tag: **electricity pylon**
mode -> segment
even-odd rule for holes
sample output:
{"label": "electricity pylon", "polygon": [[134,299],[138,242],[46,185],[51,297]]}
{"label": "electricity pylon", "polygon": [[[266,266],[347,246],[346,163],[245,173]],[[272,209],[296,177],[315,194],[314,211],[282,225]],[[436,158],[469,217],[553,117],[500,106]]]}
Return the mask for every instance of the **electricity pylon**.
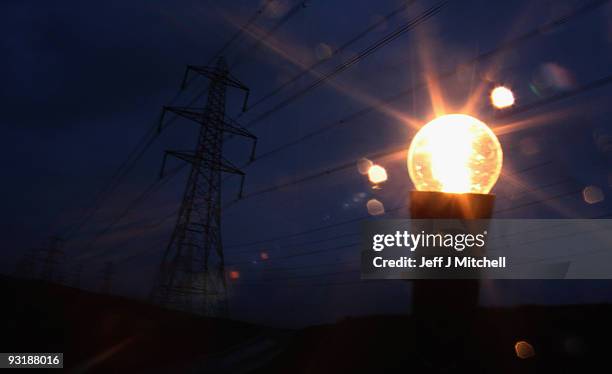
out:
{"label": "electricity pylon", "polygon": [[41,277],[44,281],[61,283],[63,280],[63,275],[60,268],[64,259],[64,254],[61,247],[64,240],[60,237],[56,236],[52,236],[49,240],[49,245],[45,252],[46,252],[42,261],[42,272]]}
{"label": "electricity pylon", "polygon": [[[255,156],[256,137],[247,130],[225,116],[226,87],[239,88],[245,92],[243,111],[246,106],[249,91],[247,87],[229,74],[225,61],[221,57],[213,68],[206,67],[188,66],[185,75],[184,83],[191,71],[210,79],[206,104],[204,108],[178,107],[164,107],[164,113],[169,111],[199,124],[199,134],[195,152],[174,151],[166,151],[162,167],[162,176],[168,154],[191,164],[191,168],[173,233],[164,254],[151,296],[153,302],[173,308],[185,310],[209,316],[223,316],[227,314],[227,297],[221,225],[221,173],[233,173],[241,176],[239,197],[241,197],[244,180],[244,173],[223,157],[224,136],[228,133],[253,139],[251,159]],[[160,129],[163,123],[163,115]]]}
{"label": "electricity pylon", "polygon": [[109,262],[106,262],[102,272],[102,279],[101,288],[100,290],[102,293],[109,294],[111,293],[112,283],[113,277],[115,273],[114,264],[112,261],[107,261]]}
{"label": "electricity pylon", "polygon": [[37,269],[40,261],[40,249],[36,249],[34,248],[25,253],[19,261],[17,262],[14,274],[15,277],[27,279],[34,279],[38,277]]}
{"label": "electricity pylon", "polygon": [[72,277],[71,281],[71,285],[73,288],[80,289],[81,287],[81,279],[83,267],[83,263],[79,263],[74,267],[71,275]]}

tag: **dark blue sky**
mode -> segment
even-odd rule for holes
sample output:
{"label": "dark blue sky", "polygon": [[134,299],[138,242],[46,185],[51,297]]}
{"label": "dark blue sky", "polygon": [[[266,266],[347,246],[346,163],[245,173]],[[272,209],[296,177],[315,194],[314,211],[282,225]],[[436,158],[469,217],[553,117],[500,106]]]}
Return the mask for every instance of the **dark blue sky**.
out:
{"label": "dark blue sky", "polygon": [[[83,211],[159,115],[160,108],[175,96],[186,64],[204,64],[261,4],[257,1],[132,1],[93,2],[3,1],[0,16],[2,151],[6,160],[2,187],[3,271],[11,272],[18,257],[30,248],[42,246],[50,235],[63,233],[83,217]],[[423,80],[423,73],[457,72],[438,83],[447,104],[459,106],[484,82],[506,84],[514,89],[519,107],[572,89],[612,73],[612,7],[607,4],[475,65],[462,64],[512,38],[574,10],[589,1],[454,1],[444,8],[442,12],[253,127],[261,154],[349,115],[374,101],[390,97]],[[387,168],[390,178],[382,190],[373,190],[355,167],[241,201],[227,209],[223,216],[227,263],[241,272],[241,279],[231,288],[233,313],[238,318],[290,325],[325,321],[352,314],[402,312],[409,308],[409,285],[398,282],[358,285],[356,246],[284,260],[274,258],[354,243],[358,222],[308,234],[241,248],[233,245],[295,233],[367,215],[366,202],[375,197],[389,209],[406,204],[410,183],[403,156],[373,160]],[[511,117],[488,121],[492,128],[513,122],[530,125],[499,138],[505,150],[505,173],[533,168],[515,178],[502,177],[493,191],[498,195],[498,217],[594,217],[612,210],[610,182],[612,145],[610,87],[605,86]],[[92,243],[92,239],[157,177],[164,149],[188,149],[194,146],[196,131],[194,124],[179,120],[165,130],[94,217],[65,246],[67,263],[83,262],[87,286],[96,288],[104,261],[116,261],[117,293],[140,297],[145,295],[171,230],[185,180],[184,171],[134,209],[107,234]],[[250,87],[254,101],[309,65],[400,6],[402,1],[312,1],[277,30],[259,49],[249,37],[233,47],[227,57],[231,63],[242,56],[241,62],[232,73]],[[395,112],[425,122],[433,117],[427,88],[399,99],[385,109],[372,112],[252,164],[247,170],[246,194],[358,160],[374,153],[408,145],[413,131]],[[498,293],[486,302],[579,302],[609,300],[612,296],[605,283],[497,283]],[[435,1],[418,1],[321,66],[319,71],[327,72],[421,13]],[[307,85],[314,79],[307,75],[287,90],[239,118],[245,123]],[[277,0],[255,25],[262,30],[273,27],[297,1]],[[249,143],[233,139],[227,146],[227,157],[239,165],[247,160]],[[597,204],[586,204],[580,192],[588,185],[598,187],[605,199]],[[486,91],[478,97],[477,113],[484,119],[498,114],[488,106]],[[230,117],[239,114],[241,93],[230,91],[227,110]],[[196,79],[177,103],[184,104],[207,83]],[[226,202],[234,199],[238,180],[230,179],[224,191]],[[270,254],[270,261],[254,263],[262,250]],[[387,216],[405,217],[405,209]],[[261,287],[266,278],[280,280]],[[429,52],[428,64],[423,64],[424,52]]]}

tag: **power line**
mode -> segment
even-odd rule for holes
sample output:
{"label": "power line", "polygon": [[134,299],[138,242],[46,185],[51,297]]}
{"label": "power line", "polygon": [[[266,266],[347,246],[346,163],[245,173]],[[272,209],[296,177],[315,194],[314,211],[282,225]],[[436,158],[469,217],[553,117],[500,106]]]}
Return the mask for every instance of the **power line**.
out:
{"label": "power line", "polygon": [[[338,261],[314,264],[302,265],[303,266],[280,267],[275,267],[259,269],[266,272],[285,271],[301,270],[303,269],[316,268],[328,266],[336,266],[351,265],[360,263],[360,260],[354,260],[352,261],[344,261],[340,262]],[[240,270],[243,271],[245,270]]]}
{"label": "power line", "polygon": [[[114,219],[104,229],[97,233],[94,237],[85,247],[85,251],[87,251],[103,236],[109,233],[113,227],[129,213],[133,209],[139,205],[162,186],[175,176],[177,175],[179,171],[185,167],[184,163],[167,174],[164,178],[156,180],[152,183],[135,199]],[[78,257],[81,257],[85,254],[83,253]]]}
{"label": "power line", "polygon": [[245,33],[259,18],[266,10],[270,3],[274,2],[276,0],[265,0],[264,4],[245,22],[215,54],[209,60],[206,65],[211,65],[214,61],[220,57],[229,49],[231,45],[235,44]]}
{"label": "power line", "polygon": [[[366,284],[371,285],[375,284],[380,286],[384,282],[392,282],[395,280],[386,280],[364,280],[350,281],[338,282],[322,283],[306,284],[308,283],[300,284],[290,284],[266,283],[245,283],[241,282],[232,284],[232,286],[250,286],[254,287],[267,286],[279,286],[292,288],[293,287],[329,287],[334,286],[353,285],[357,284],[366,285]],[[393,282],[396,284],[398,282]]]}
{"label": "power line", "polygon": [[[274,257],[266,261],[293,259],[292,258],[316,255],[323,253],[329,253],[348,248],[354,248],[360,246],[362,242],[355,242],[347,244],[339,245],[323,249],[319,249],[299,252],[283,256]],[[570,191],[570,192],[553,196],[552,197],[531,202],[531,203],[518,206],[508,209],[505,211],[520,209],[529,206],[557,199],[571,195],[576,193],[576,191]],[[242,265],[250,263],[249,261],[244,261],[240,262],[236,262],[228,265],[229,266],[233,266]],[[353,271],[344,271],[347,272],[355,272]]]}
{"label": "power line", "polygon": [[[556,28],[561,26],[576,18],[596,9],[610,1],[611,0],[597,0],[584,5],[569,13],[552,21],[543,24],[517,37],[512,39],[489,51],[483,53],[459,65],[473,65],[477,63],[488,59],[498,54],[510,50],[531,39],[551,31]],[[258,155],[248,166],[259,160],[273,155],[286,149],[327,132],[332,129],[346,124],[377,109],[381,106],[395,101],[408,95],[413,94],[415,90],[426,87],[427,83],[423,82],[414,85],[408,89],[383,100],[379,103],[365,107],[338,120],[323,126],[294,140],[288,142]],[[442,80],[456,75],[456,68],[435,76],[435,80]]]}
{"label": "power line", "polygon": [[[307,246],[315,244],[318,244],[342,238],[351,237],[355,237],[361,234],[358,232],[350,232],[352,233],[343,234],[335,236],[331,238],[320,239],[312,240],[296,244],[291,245],[292,248],[298,248]],[[236,251],[231,251],[227,253],[233,255],[237,254],[241,254],[245,253],[252,254],[254,249],[248,247],[247,249]],[[363,216],[358,218],[360,220],[365,219],[370,216]],[[234,246],[234,248],[239,247],[237,248],[244,247],[241,245],[239,246]],[[253,243],[248,246],[254,245]],[[265,242],[269,242],[267,239]]]}
{"label": "power line", "polygon": [[527,104],[510,110],[508,113],[509,116],[525,112],[530,110],[537,106],[550,104],[591,90],[603,87],[611,83],[612,83],[612,74],[607,76],[600,78],[582,85],[579,85],[574,89],[559,93],[530,104]]}
{"label": "power line", "polygon": [[559,198],[575,195],[580,193],[583,189],[579,189],[575,190],[572,190],[543,199],[534,201],[519,205],[506,208],[505,209],[495,210],[494,213],[501,213],[531,206],[543,203],[544,202],[555,200]]}
{"label": "power line", "polygon": [[[370,215],[363,216],[329,225],[327,225],[304,231],[292,234],[279,236],[249,243],[244,243],[227,247],[245,247],[270,242],[302,235],[338,226],[370,219]],[[328,241],[336,240],[341,238],[358,236],[359,233],[340,234],[330,238],[309,241],[292,245],[292,249],[303,247],[308,245],[317,244]],[[546,199],[533,201],[519,206],[515,206],[509,209],[502,209],[495,212],[502,212],[508,210],[520,209],[520,208],[533,205],[577,193],[577,191],[570,191],[569,193],[565,193],[551,197]],[[568,181],[570,178],[565,178],[556,182],[546,184],[524,191],[521,196],[527,196],[529,193],[542,190],[549,187],[562,184]],[[514,173],[516,175],[524,173],[550,164],[553,161],[546,162],[530,166]],[[234,251],[229,253],[252,253],[252,248],[240,251]],[[405,206],[399,206],[386,211],[388,213],[400,210]],[[128,257],[122,261],[130,260],[140,255],[140,254]],[[246,261],[236,264],[246,264],[250,262]],[[283,270],[282,267],[276,270]],[[313,267],[311,266],[303,266],[306,267]],[[149,251],[142,251],[145,253]],[[274,257],[275,260],[279,258]]]}
{"label": "power line", "polygon": [[327,59],[322,59],[318,60],[309,66],[303,69],[287,81],[278,86],[257,100],[249,106],[248,110],[253,109],[285,89],[287,87],[309,73],[320,74],[313,70],[330,59],[341,53],[353,44],[364,37],[368,34],[400,13],[406,10],[415,0],[403,2],[402,5],[375,22],[355,36],[345,42],[340,46],[332,51],[331,56]]}
{"label": "power line", "polygon": [[[281,278],[263,279],[264,282],[281,280],[284,281],[298,279],[302,279],[340,275],[358,272],[360,270],[357,269],[353,270],[348,270],[319,274],[290,276]],[[566,254],[564,255],[557,255],[550,257],[533,260],[529,260],[517,263],[516,265],[531,264],[544,261],[557,260],[561,258],[574,256],[577,254]],[[560,236],[555,236],[555,238],[566,237],[570,237],[576,235],[596,232],[606,229],[604,228],[599,228],[595,230],[582,230],[577,232],[573,232]],[[324,266],[342,265],[342,263],[337,262],[335,263],[316,264],[302,267],[296,267],[297,269]],[[550,239],[551,238],[538,238],[540,239],[531,240],[526,242],[518,243],[518,245],[523,246]],[[522,235],[535,230],[525,230],[508,235],[504,235],[496,238],[502,238],[512,236]],[[601,248],[585,253],[579,253],[583,256],[587,254],[599,253],[608,250],[608,248]],[[611,213],[607,213],[589,218],[594,219],[608,217],[612,215]],[[353,261],[351,262],[345,262],[344,264],[352,263],[351,264],[359,263],[359,261]],[[283,268],[275,268],[278,270],[283,270]]]}
{"label": "power line", "polygon": [[[273,242],[283,239],[287,239],[323,230],[352,223],[361,221],[371,217],[369,215],[362,216],[332,224],[320,226],[315,228],[302,231],[295,233],[282,235],[264,239],[256,241],[239,243],[231,245],[226,245],[225,248],[232,248],[249,246]],[[526,168],[516,172],[515,174],[520,174],[552,163],[552,161],[546,161]],[[393,212],[404,208],[404,206],[400,206],[386,211],[389,212]]]}
{"label": "power line", "polygon": [[405,33],[418,26],[439,13],[442,9],[450,0],[443,0],[438,3],[396,30],[360,52],[360,53],[347,61],[339,65],[331,71],[322,75],[316,80],[308,86],[287,98],[270,109],[262,113],[252,120],[247,123],[245,127],[251,127],[265,119],[274,113],[295,101],[310,91],[320,86],[330,79],[344,71],[363,59],[367,57],[396,39]]}
{"label": "power line", "polygon": [[[273,261],[289,259],[325,253],[329,253],[335,251],[343,249],[356,247],[360,245],[360,242],[351,242],[353,243],[344,244],[330,247],[322,249],[309,250],[276,257],[272,258],[266,261]],[[238,262],[227,264],[228,267],[239,265],[247,264],[252,263],[249,261],[242,261]]]}
{"label": "power line", "polygon": [[[66,238],[72,238],[95,214],[102,206],[102,203],[109,198],[116,188],[121,184],[123,180],[133,169],[138,161],[143,157],[146,152],[153,144],[160,134],[163,129],[173,123],[180,116],[176,115],[165,123],[155,122],[153,127],[149,131],[141,140],[138,145],[130,154],[134,156],[125,160],[115,174],[111,178],[107,188],[102,196],[96,200],[96,202],[89,214],[84,217],[70,232]],[[207,91],[203,90],[194,97],[191,100],[187,105],[191,105],[201,97]],[[171,103],[176,101],[174,99]]]}
{"label": "power line", "polygon": [[284,277],[268,278],[262,279],[262,281],[267,282],[292,281],[298,279],[306,279],[326,277],[333,276],[351,274],[360,272],[360,269],[354,269],[352,270],[348,270],[315,274],[297,275]]}
{"label": "power line", "polygon": [[[539,27],[508,42],[504,43],[501,47],[476,57],[474,61],[489,57],[505,49],[516,46],[518,43],[540,34],[560,25],[567,23],[573,17],[583,14],[600,6],[609,1],[607,0],[600,0],[591,2],[571,13]],[[608,76],[598,80],[577,88],[531,104],[516,109],[503,114],[502,116],[511,115],[521,112],[531,110],[538,106],[547,104],[596,88],[609,84],[612,76]],[[353,162],[331,169],[293,181],[281,186],[275,186],[248,194],[245,198],[269,192],[291,185],[304,182],[325,175],[351,167]],[[320,129],[313,133],[309,134],[297,141],[290,143],[291,146],[300,141],[325,131],[324,129]],[[132,165],[138,160],[154,140],[154,136],[137,156]],[[348,116],[353,118],[368,112],[374,108],[370,107]],[[388,153],[384,152],[370,156],[375,158],[384,156],[395,152],[402,149],[398,149]],[[119,173],[120,179],[131,170],[132,166],[127,169],[125,173]],[[90,218],[89,215],[86,219],[82,220],[78,228],[80,228]],[[334,124],[346,123],[346,118]],[[118,171],[120,172],[127,163],[125,162]],[[258,158],[268,156],[271,151]],[[166,126],[170,124],[176,117],[174,117]],[[197,96],[192,102],[198,99]],[[397,95],[392,99],[397,99]],[[96,208],[90,216],[95,212]]]}
{"label": "power line", "polygon": [[[97,211],[101,208],[104,201],[108,199],[117,187],[121,184],[123,180],[133,169],[138,161],[143,157],[146,152],[153,144],[160,134],[162,129],[172,124],[180,116],[176,115],[165,123],[154,122],[154,124],[132,151],[128,157],[120,166],[115,174],[111,178],[107,186],[95,201],[90,212],[73,227],[66,235],[67,239],[73,238],[93,217]],[[204,90],[199,93],[190,101],[188,105],[192,104],[200,98],[206,91]],[[176,102],[173,99],[171,103]]]}
{"label": "power line", "polygon": [[[600,87],[604,85],[609,83],[609,77],[608,77],[586,85],[577,90],[572,91],[563,93],[550,98],[544,99],[539,102],[533,103],[526,109],[521,111],[530,110],[537,106],[538,104],[541,105],[556,101],[590,89]],[[592,8],[603,3],[605,3],[608,1],[597,1],[591,3],[585,7],[581,8],[583,12],[590,7]],[[305,181],[311,179],[316,176],[309,176],[300,180],[301,181]],[[325,175],[335,171],[329,170],[321,173]],[[511,111],[507,114],[514,114],[520,112],[518,111]],[[256,193],[270,192],[268,191],[260,191]],[[540,30],[546,30],[546,28],[541,27]],[[558,21],[554,21],[552,22],[558,24]],[[568,15],[564,18],[568,19]],[[295,181],[291,183],[295,185]],[[351,162],[351,167],[353,164]]]}
{"label": "power line", "polygon": [[[574,89],[543,99],[525,105],[525,108],[519,107],[517,109],[499,114],[494,118],[499,119],[508,117],[554,103],[588,91],[594,89],[602,87],[612,83],[612,74],[580,86]],[[276,191],[292,186],[306,182],[344,170],[354,167],[354,160],[296,179],[295,180],[272,186],[263,188],[246,194],[235,202],[260,195]],[[407,148],[405,144],[391,149],[378,152],[365,156],[370,159],[376,159],[391,155],[398,152],[404,152]]]}
{"label": "power line", "polygon": [[[98,194],[94,201],[86,211],[90,210],[69,229],[64,236],[68,239],[73,237],[95,214],[99,210],[103,203],[114,191],[120,184],[127,174],[132,170],[135,165],[154,142],[159,135],[162,125],[155,122],[132,150],[111,177],[106,185]],[[263,6],[258,9],[240,28],[213,56],[210,61],[212,61],[225,52],[230,46],[236,42],[239,38],[259,17],[273,0],[266,0]],[[169,105],[173,105],[184,91],[180,89],[171,100]],[[186,105],[190,106],[204,94],[207,90],[203,90]],[[175,115],[165,126],[170,125],[179,116]]]}
{"label": "power line", "polygon": [[[78,220],[76,224],[71,227],[65,232],[64,237],[68,240],[72,238],[95,214],[101,207],[103,202],[107,199],[118,186],[122,180],[133,167],[134,164],[141,158],[144,153],[153,142],[156,137],[155,130],[158,125],[157,120],[144,135],[113,174],[103,189],[101,189],[88,209],[86,209],[87,213]],[[171,102],[176,101],[181,92],[180,90]]]}
{"label": "power line", "polygon": [[255,43],[249,48],[236,58],[234,62],[230,66],[230,70],[234,70],[238,67],[245,62],[244,55],[249,54],[253,55],[261,48],[261,44],[266,40],[281,27],[297,14],[302,9],[307,7],[307,1],[301,1],[296,4],[282,17],[270,28],[260,37],[256,39]]}
{"label": "power line", "polygon": [[[360,235],[360,232],[353,232],[339,235],[330,238],[318,239],[290,245],[293,248],[298,248],[314,244],[318,244],[329,241],[335,240],[340,238],[353,237]],[[563,178],[563,179],[527,190],[521,193],[521,197],[527,196],[531,193],[555,186],[561,185],[571,180],[570,178]],[[236,248],[249,247],[258,244],[264,244],[271,241],[266,240],[265,243],[243,244],[228,246],[225,248]],[[227,253],[232,254],[253,253],[253,248],[247,248],[242,250],[230,251]],[[370,214],[365,216],[359,217],[360,220],[364,220],[370,218]],[[401,209],[402,207],[392,209],[386,212],[393,212]],[[523,171],[517,173],[517,174],[532,170],[534,169],[531,167]],[[550,161],[539,165],[538,167],[549,165]],[[505,199],[502,195],[499,199]]]}
{"label": "power line", "polygon": [[[577,87],[574,89],[525,105],[525,110],[520,107],[513,110],[503,113],[496,118],[503,118],[538,108],[541,106],[550,104],[585,92],[594,89],[602,87],[608,84],[612,83],[612,75],[604,77]],[[323,176],[355,166],[353,162],[350,162],[292,181],[283,184],[270,187],[245,195],[243,199],[274,191],[290,186],[308,181]],[[405,149],[405,145],[391,151],[383,151],[369,156],[369,158],[374,158],[383,157]],[[346,224],[362,219],[361,218],[350,220],[344,223],[334,224],[338,226]],[[265,240],[250,244],[252,245],[266,243],[277,239],[270,240]],[[314,231],[309,230],[303,234],[306,234]],[[299,233],[291,236],[304,235]],[[236,246],[226,246],[226,248],[231,248]],[[320,230],[314,229],[315,232]]]}
{"label": "power line", "polygon": [[[351,232],[346,234],[336,235],[330,238],[314,240],[296,244],[291,246],[294,249],[314,244],[318,244],[343,238],[358,236],[360,233]],[[574,194],[581,190],[574,191],[566,192],[546,199],[533,201],[519,206],[514,206],[509,209],[503,209],[495,212],[502,212],[508,210],[514,210],[552,200]],[[266,271],[271,271],[278,270],[282,271],[309,268],[321,266],[340,265],[351,263],[355,263],[355,261],[343,263],[332,263],[313,265],[309,265],[286,268],[267,268]],[[522,192],[521,197],[526,196],[532,192],[539,191],[552,186],[560,185],[568,181],[570,178],[565,178],[556,182],[550,183]],[[372,217],[368,215],[340,223],[338,224],[345,224],[357,221],[362,221]],[[252,253],[253,249],[247,249],[240,251],[233,251],[232,254],[241,253]],[[534,167],[532,166],[516,173],[517,174],[526,172],[534,169]],[[133,255],[120,261],[127,261],[139,256],[142,252],[137,255]],[[391,212],[399,210],[404,207],[400,206],[390,210],[387,212]],[[336,225],[336,224],[326,226],[323,228],[330,228]],[[249,244],[251,245],[258,244],[262,241]],[[549,163],[537,165],[535,166],[539,167]],[[261,261],[262,264],[270,260]],[[605,217],[607,215],[603,215],[599,217]],[[243,246],[248,246],[248,244]],[[145,253],[149,251],[144,251]]]}

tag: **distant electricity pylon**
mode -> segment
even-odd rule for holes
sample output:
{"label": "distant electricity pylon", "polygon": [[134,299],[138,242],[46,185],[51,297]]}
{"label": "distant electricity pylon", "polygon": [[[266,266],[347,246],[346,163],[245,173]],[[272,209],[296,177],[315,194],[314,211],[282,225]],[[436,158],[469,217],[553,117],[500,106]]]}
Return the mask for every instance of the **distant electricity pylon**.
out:
{"label": "distant electricity pylon", "polygon": [[199,124],[199,134],[195,152],[173,151],[166,151],[162,167],[162,176],[168,154],[191,164],[191,168],[174,230],[164,254],[151,296],[154,303],[210,316],[222,316],[227,314],[227,295],[221,225],[221,173],[233,173],[241,176],[239,197],[241,197],[244,183],[244,173],[223,157],[223,149],[224,137],[227,133],[252,139],[251,159],[253,160],[257,138],[240,125],[225,117],[226,88],[229,86],[243,90],[245,94],[243,109],[246,108],[249,90],[245,85],[230,75],[224,59],[220,57],[215,67],[188,66],[185,74],[184,83],[191,71],[210,79],[206,104],[204,108],[179,107],[164,107],[164,113],[169,111]]}
{"label": "distant electricity pylon", "polygon": [[115,273],[114,264],[112,261],[107,261],[109,262],[106,262],[102,271],[102,281],[100,290],[102,293],[109,294],[111,293],[113,277]]}
{"label": "distant electricity pylon", "polygon": [[42,268],[41,279],[47,282],[54,282],[61,283],[63,280],[63,274],[60,268],[64,259],[64,254],[62,248],[63,238],[56,236],[52,236],[49,240],[49,244],[45,251],[45,255],[42,259]]}
{"label": "distant electricity pylon", "polygon": [[31,249],[25,253],[17,263],[14,273],[15,277],[27,279],[33,279],[38,277],[37,269],[39,264],[40,249]]}
{"label": "distant electricity pylon", "polygon": [[72,270],[71,277],[72,275],[71,283],[70,283],[73,288],[75,288],[80,289],[81,285],[81,279],[83,267],[83,263],[78,263]]}

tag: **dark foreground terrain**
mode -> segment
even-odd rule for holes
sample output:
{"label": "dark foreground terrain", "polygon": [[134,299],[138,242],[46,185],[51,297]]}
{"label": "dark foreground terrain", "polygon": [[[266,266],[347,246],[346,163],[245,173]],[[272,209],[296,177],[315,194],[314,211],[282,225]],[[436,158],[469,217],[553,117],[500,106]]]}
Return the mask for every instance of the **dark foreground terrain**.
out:
{"label": "dark foreground terrain", "polygon": [[[133,300],[81,291],[67,287],[1,277],[0,282],[2,297],[2,352],[64,352],[65,368],[70,372],[117,372],[290,373],[402,372],[539,373],[602,373],[611,371],[612,306],[605,305],[558,306],[554,307],[534,306],[503,309],[481,309],[475,312],[470,323],[450,317],[437,328],[432,328],[407,316],[377,316],[345,319],[335,324],[312,327],[296,331],[277,330],[229,320],[205,318],[159,308]],[[519,358],[515,349],[517,341],[526,341],[533,349],[519,350],[526,358]],[[447,331],[464,331],[454,334]]]}

